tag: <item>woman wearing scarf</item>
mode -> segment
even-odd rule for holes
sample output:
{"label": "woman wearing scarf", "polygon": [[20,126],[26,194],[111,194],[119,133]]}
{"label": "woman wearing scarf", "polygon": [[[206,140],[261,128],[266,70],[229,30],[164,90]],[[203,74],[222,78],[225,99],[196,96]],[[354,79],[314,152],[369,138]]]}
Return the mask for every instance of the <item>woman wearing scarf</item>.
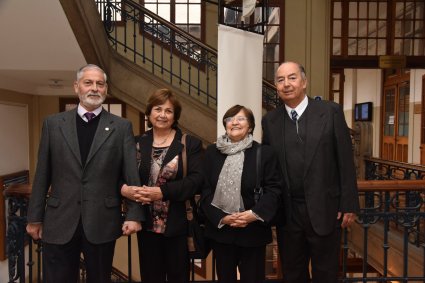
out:
{"label": "woman wearing scarf", "polygon": [[206,180],[202,193],[201,207],[206,219],[206,236],[212,240],[214,253],[216,257],[217,273],[219,282],[233,283],[237,281],[237,267],[240,273],[240,282],[262,282],[265,278],[265,246],[272,241],[271,227],[269,223],[277,211],[281,190],[281,177],[277,158],[273,153],[272,148],[267,146],[261,146],[261,171],[263,194],[256,203],[254,199],[257,175],[256,170],[257,149],[261,145],[254,141],[252,134],[255,127],[254,117],[251,110],[243,106],[235,105],[226,112],[223,118],[223,123],[226,133],[218,138],[216,144],[210,145],[206,151],[204,165]]}

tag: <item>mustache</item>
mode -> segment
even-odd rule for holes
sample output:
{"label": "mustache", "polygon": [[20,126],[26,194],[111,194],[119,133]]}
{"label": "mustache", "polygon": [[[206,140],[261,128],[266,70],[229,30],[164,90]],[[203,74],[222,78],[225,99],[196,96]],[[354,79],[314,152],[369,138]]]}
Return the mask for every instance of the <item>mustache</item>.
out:
{"label": "mustache", "polygon": [[86,96],[90,96],[103,97],[98,93],[96,93],[90,92],[86,94]]}

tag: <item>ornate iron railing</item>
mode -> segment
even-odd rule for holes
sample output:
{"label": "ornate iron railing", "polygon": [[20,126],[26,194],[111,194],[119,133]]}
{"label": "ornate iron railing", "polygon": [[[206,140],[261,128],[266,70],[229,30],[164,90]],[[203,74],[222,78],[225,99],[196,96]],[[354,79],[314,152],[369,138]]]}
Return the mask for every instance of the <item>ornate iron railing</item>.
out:
{"label": "ornate iron railing", "polygon": [[[217,101],[217,51],[178,27],[160,17],[143,6],[130,0],[121,1],[103,0],[95,0],[103,21],[107,35],[112,46],[118,53],[174,86],[181,89],[186,93],[212,108],[216,109]],[[270,109],[280,105],[275,86],[263,79],[263,107]]]}
{"label": "ornate iron railing", "polygon": [[[425,269],[424,265],[425,249],[423,242],[414,240],[415,234],[411,234],[419,222],[424,221],[425,213],[423,209],[425,198],[425,180],[409,180],[403,181],[391,180],[375,181],[358,181],[359,188],[361,208],[357,223],[343,233],[340,282],[382,282],[399,281],[403,282],[420,281],[425,281]],[[24,282],[25,275],[41,283],[41,257],[42,249],[39,243],[35,249],[25,232],[26,216],[26,205],[29,194],[29,187],[25,187],[19,186],[12,186],[5,191],[9,204],[8,233],[9,283]],[[115,277],[114,282],[135,282],[128,279],[122,279],[132,272],[130,268],[125,275],[121,273],[119,277]],[[25,257],[24,249],[25,243],[29,245],[29,258]],[[209,275],[209,279],[201,282],[213,282],[213,275]],[[280,279],[279,276],[273,280],[269,279],[265,282],[274,282]],[[129,254],[133,251],[129,240],[128,245]],[[84,269],[82,269],[81,282],[84,282]],[[131,256],[129,256],[129,267],[131,267]]]}

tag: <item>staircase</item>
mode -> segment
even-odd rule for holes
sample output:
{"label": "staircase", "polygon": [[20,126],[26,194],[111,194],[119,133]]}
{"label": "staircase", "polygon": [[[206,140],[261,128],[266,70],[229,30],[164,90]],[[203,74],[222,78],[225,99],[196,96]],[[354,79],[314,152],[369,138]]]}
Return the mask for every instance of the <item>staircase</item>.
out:
{"label": "staircase", "polygon": [[[143,113],[146,107],[146,102],[150,94],[158,88],[168,88],[177,94],[182,105],[183,110],[179,122],[181,130],[199,137],[206,145],[216,141],[216,122],[215,97],[203,94],[198,97],[198,93],[193,93],[193,87],[174,79],[175,83],[166,81],[164,72],[161,76],[129,60],[120,54],[122,50],[118,50],[117,46],[112,47],[94,1],[80,0],[59,0],[62,6],[87,62],[97,64],[105,69],[109,77],[108,82],[110,94],[126,103],[131,105]],[[158,67],[154,65],[154,72]]]}

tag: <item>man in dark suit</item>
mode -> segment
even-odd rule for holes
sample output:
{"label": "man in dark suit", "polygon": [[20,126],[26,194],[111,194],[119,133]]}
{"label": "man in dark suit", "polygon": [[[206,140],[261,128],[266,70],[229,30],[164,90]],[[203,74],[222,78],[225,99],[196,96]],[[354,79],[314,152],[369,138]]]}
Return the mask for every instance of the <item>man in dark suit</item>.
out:
{"label": "man in dark suit", "polygon": [[140,186],[137,169],[135,145],[131,123],[102,109],[102,104],[107,94],[107,77],[103,70],[95,65],[86,65],[77,72],[77,79],[74,84],[74,90],[79,97],[80,103],[76,109],[50,116],[44,122],[39,149],[38,162],[29,203],[27,232],[36,240],[41,239],[43,243],[43,276],[47,283],[74,283],[78,281],[80,253],[83,253],[87,274],[87,282],[94,283],[110,282],[115,240],[123,234],[128,235],[141,229],[141,221],[145,219],[141,207],[135,202],[127,201],[126,221],[122,222],[120,186],[124,183]]}
{"label": "man in dark suit", "polygon": [[294,62],[284,62],[276,71],[275,82],[278,94],[284,105],[268,113],[263,119],[263,143],[272,145],[279,157],[285,183],[285,191],[283,202],[286,217],[282,218],[277,225],[277,237],[282,263],[284,282],[291,283],[299,283],[310,282],[309,264],[311,260],[312,282],[337,283],[341,234],[341,228],[347,227],[354,221],[359,209],[356,178],[350,134],[341,108],[338,104],[326,101],[317,101],[306,97],[307,78],[303,66]]}

